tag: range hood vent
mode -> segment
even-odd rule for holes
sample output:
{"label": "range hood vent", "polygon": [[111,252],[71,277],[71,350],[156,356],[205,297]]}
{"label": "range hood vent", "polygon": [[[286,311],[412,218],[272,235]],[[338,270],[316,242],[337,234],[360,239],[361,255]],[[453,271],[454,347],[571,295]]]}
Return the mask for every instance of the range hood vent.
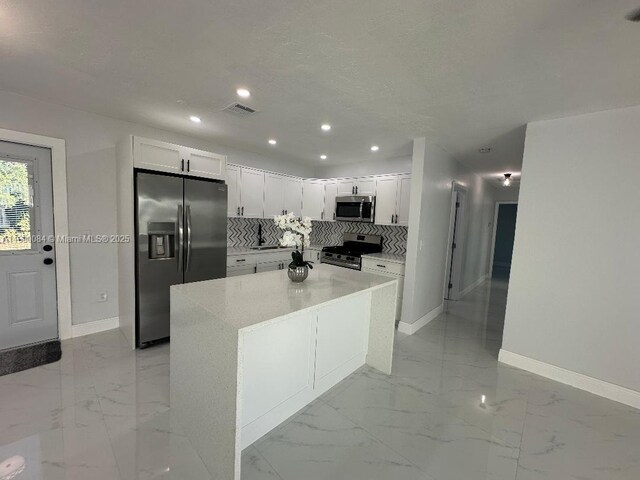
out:
{"label": "range hood vent", "polygon": [[230,105],[223,109],[223,111],[231,113],[240,116],[249,116],[255,114],[257,111],[252,108],[247,106],[236,102]]}

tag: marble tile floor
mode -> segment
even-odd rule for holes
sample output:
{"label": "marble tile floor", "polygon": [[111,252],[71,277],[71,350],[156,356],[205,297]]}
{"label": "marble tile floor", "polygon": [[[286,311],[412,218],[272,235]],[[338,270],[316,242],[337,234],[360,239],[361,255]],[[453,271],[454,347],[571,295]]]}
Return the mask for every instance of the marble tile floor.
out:
{"label": "marble tile floor", "polygon": [[[460,301],[450,304],[444,314],[412,336],[397,335],[393,375],[386,376],[364,367],[243,452],[243,480],[388,479],[452,480],[487,479],[523,480],[544,479],[619,480],[640,478],[640,411],[498,363],[507,284],[493,281],[480,287]],[[22,469],[16,480],[138,480],[146,479],[205,480],[211,477],[171,414],[169,398],[169,344],[132,352],[117,330],[63,342],[62,361],[0,378],[0,480],[6,460]]]}

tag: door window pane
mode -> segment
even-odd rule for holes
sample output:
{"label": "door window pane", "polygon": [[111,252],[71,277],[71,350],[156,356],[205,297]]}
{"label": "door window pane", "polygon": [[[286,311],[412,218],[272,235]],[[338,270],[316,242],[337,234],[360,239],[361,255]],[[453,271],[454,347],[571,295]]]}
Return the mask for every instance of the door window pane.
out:
{"label": "door window pane", "polygon": [[4,159],[0,159],[0,251],[28,250],[32,249],[31,238],[34,224],[33,213],[33,177],[29,163]]}

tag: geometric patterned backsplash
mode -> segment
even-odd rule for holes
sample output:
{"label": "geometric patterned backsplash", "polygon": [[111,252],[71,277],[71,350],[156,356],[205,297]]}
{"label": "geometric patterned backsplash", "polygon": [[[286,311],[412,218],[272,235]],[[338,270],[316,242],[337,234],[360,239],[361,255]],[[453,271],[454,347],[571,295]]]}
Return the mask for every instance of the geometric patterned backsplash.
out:
{"label": "geometric patterned backsplash", "polygon": [[[343,233],[348,232],[353,233],[379,235],[383,236],[383,252],[401,255],[406,255],[406,248],[408,228],[404,226],[390,226],[351,222],[335,222],[313,221],[312,226],[311,241],[312,245],[323,246],[341,245],[343,241]],[[242,246],[253,246],[257,244],[258,232],[258,225],[262,224],[263,234],[266,244],[276,244],[282,236],[282,231],[276,227],[272,219],[259,219],[237,218],[228,218],[227,242],[229,247]]]}
{"label": "geometric patterned backsplash", "polygon": [[343,233],[353,233],[375,235],[381,235],[383,239],[382,252],[401,255],[406,255],[406,250],[408,227],[402,226],[391,226],[352,222],[323,222],[313,222],[313,229],[311,235],[311,243],[315,245],[329,246],[334,245],[341,245],[343,242]]}

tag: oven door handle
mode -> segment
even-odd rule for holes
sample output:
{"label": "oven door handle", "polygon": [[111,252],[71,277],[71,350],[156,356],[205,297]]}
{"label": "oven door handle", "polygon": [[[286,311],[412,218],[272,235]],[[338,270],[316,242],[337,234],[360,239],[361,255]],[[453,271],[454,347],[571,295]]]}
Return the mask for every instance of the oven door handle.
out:
{"label": "oven door handle", "polygon": [[361,222],[364,221],[363,215],[364,201],[363,199],[360,203],[359,213],[359,217]]}

